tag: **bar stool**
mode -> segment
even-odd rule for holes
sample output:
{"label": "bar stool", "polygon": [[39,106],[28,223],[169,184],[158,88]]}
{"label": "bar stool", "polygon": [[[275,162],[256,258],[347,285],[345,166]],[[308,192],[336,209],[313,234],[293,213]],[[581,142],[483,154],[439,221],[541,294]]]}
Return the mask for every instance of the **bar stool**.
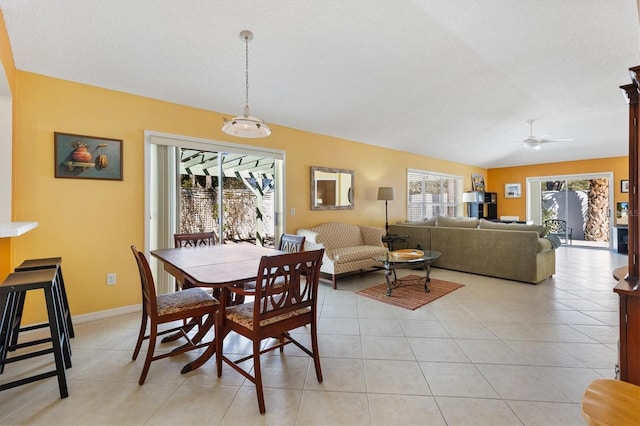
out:
{"label": "bar stool", "polygon": [[[57,282],[62,301],[63,312],[69,339],[75,337],[67,296],[62,271],[62,257],[51,257],[53,258],[30,259],[26,260],[21,264],[15,268],[15,272],[45,269],[57,268]],[[46,323],[17,329],[12,339],[12,345],[16,345],[19,331],[26,331],[46,327]],[[19,325],[22,315],[25,298],[23,293],[18,299],[18,309],[17,316]]]}
{"label": "bar stool", "polygon": [[[0,309],[2,309],[2,316],[0,320],[0,373],[2,373],[6,364],[48,354],[53,353],[55,362],[55,369],[50,371],[6,383],[0,385],[0,391],[52,377],[57,375],[60,394],[61,398],[66,398],[68,394],[65,369],[71,367],[71,354],[68,336],[63,311],[63,304],[58,282],[58,268],[56,268],[16,272],[10,274],[0,286]],[[26,353],[8,358],[6,353],[17,348],[10,343],[17,337],[15,330],[20,331],[19,324],[20,319],[17,315],[20,297],[24,298],[27,291],[43,289],[47,308],[48,323],[44,326],[49,326],[51,337],[46,339],[41,339],[21,344],[20,347],[26,347],[51,342],[51,348],[44,349]]]}

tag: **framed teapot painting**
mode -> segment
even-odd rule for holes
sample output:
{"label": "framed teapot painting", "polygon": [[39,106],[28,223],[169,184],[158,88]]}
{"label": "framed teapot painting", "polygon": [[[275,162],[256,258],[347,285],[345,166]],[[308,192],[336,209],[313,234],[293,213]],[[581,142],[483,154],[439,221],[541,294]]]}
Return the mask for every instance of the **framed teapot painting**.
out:
{"label": "framed teapot painting", "polygon": [[108,180],[123,180],[122,162],[123,146],[123,140],[55,132],[54,136],[55,152],[55,178],[64,178],[97,179]]}

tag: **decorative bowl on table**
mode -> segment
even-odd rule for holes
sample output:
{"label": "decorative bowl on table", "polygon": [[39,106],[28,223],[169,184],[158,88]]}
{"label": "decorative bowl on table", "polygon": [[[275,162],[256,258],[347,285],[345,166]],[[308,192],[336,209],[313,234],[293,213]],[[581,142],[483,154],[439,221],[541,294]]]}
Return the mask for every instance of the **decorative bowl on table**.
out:
{"label": "decorative bowl on table", "polygon": [[416,259],[421,257],[424,256],[424,252],[420,250],[414,249],[400,249],[402,250],[397,250],[390,252],[390,256],[397,259]]}

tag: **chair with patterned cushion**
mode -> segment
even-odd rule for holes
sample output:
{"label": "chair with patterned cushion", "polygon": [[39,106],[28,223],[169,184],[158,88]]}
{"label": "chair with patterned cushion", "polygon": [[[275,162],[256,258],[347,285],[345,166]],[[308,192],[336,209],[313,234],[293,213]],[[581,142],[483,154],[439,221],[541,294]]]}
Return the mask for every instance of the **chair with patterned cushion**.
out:
{"label": "chair with patterned cushion", "polygon": [[[205,232],[203,233],[186,233],[174,234],[174,245],[176,248],[185,247],[194,247],[211,245],[215,245],[217,240],[214,232]],[[181,283],[176,280],[176,292],[182,288],[189,288],[194,287],[190,282]]]}
{"label": "chair with patterned cushion", "polygon": [[[224,312],[220,312],[216,333],[216,359],[218,376],[221,377],[223,360],[255,385],[260,413],[265,412],[260,355],[279,348],[282,353],[285,345],[292,343],[313,358],[317,380],[322,383],[322,376],[317,338],[317,297],[320,267],[324,250],[320,250],[307,251],[262,257],[258,271],[256,281],[263,284],[252,291],[241,288],[225,288],[225,292],[241,292],[254,296],[254,300],[240,305],[227,307]],[[252,341],[253,345],[252,354],[233,360],[225,356],[223,344],[225,336],[230,332],[234,332]],[[289,331],[310,324],[311,349],[307,348],[291,336]],[[278,339],[277,343],[262,350],[262,341],[268,338]],[[249,360],[253,360],[243,368],[241,364]]]}
{"label": "chair with patterned cushion", "polygon": [[[173,293],[156,295],[154,280],[146,256],[134,246],[130,246],[137,264],[140,277],[142,293],[142,321],[137,341],[132,358],[136,360],[144,340],[149,340],[147,352],[143,368],[139,380],[141,386],[145,381],[151,362],[167,357],[176,355],[212,344],[212,342],[200,343],[205,334],[211,329],[215,322],[215,317],[219,307],[219,302],[202,288],[194,287]],[[186,339],[187,343],[171,351],[154,356],[157,336],[176,332]],[[194,336],[189,336],[187,329],[189,324],[158,331],[159,325],[191,318],[198,320],[202,325]],[[145,333],[149,321],[149,334]]]}
{"label": "chair with patterned cushion", "polygon": [[[282,234],[280,240],[278,249],[285,252],[290,253],[299,252],[304,251],[304,247],[305,237],[292,234]],[[252,282],[243,283],[242,285],[245,290],[251,290],[255,289],[256,281],[250,281]]]}
{"label": "chair with patterned cushion", "polygon": [[205,232],[203,233],[186,233],[174,234],[174,243],[175,247],[191,247],[211,245],[215,245],[217,241],[216,237],[214,232]]}
{"label": "chair with patterned cushion", "polygon": [[279,244],[279,250],[284,251],[289,253],[296,252],[300,252],[304,250],[304,245],[306,237],[293,234],[282,234]]}
{"label": "chair with patterned cushion", "polygon": [[[174,247],[178,248],[185,247],[194,247],[215,245],[217,241],[216,236],[214,232],[203,232],[201,233],[182,233],[174,234]],[[178,291],[182,289],[186,289],[195,287],[190,281],[181,282],[176,279],[175,282],[175,291]],[[165,343],[175,339],[176,335],[165,337],[162,342]],[[219,298],[220,294],[220,290],[214,290],[212,293],[214,297]],[[191,321],[192,325],[198,324],[195,322]],[[185,325],[187,322],[185,319]]]}

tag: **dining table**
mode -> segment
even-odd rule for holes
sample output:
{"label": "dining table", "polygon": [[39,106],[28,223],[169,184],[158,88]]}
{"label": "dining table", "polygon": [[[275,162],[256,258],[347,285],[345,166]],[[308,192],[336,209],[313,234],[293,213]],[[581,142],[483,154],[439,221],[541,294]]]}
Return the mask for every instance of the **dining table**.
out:
{"label": "dining table", "polygon": [[[273,256],[287,253],[276,249],[248,244],[222,244],[203,246],[160,249],[152,250],[150,254],[161,262],[165,271],[176,278],[180,282],[188,282],[196,286],[222,290],[223,295],[220,299],[220,312],[226,310],[228,289],[257,279],[258,269],[263,256]],[[215,344],[213,340],[198,358],[183,367],[182,374],[192,371],[200,367],[215,354]]]}

